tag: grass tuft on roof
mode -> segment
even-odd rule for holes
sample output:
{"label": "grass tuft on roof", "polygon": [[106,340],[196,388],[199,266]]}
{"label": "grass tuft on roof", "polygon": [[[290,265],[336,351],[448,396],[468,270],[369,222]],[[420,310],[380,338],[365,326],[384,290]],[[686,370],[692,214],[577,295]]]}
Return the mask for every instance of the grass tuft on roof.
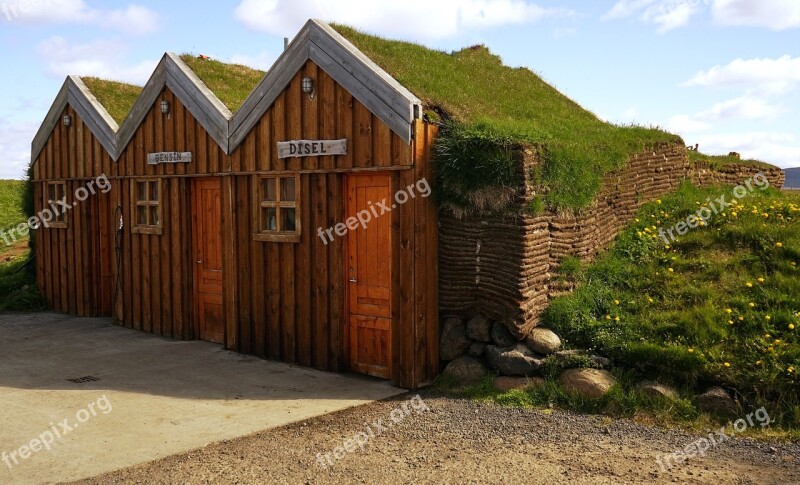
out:
{"label": "grass tuft on roof", "polygon": [[[626,165],[630,156],[658,143],[669,142],[683,143],[680,137],[660,129],[637,126],[619,126],[607,123],[558,91],[528,69],[508,67],[484,46],[475,46],[451,53],[434,50],[412,43],[388,40],[361,32],[347,26],[332,25],[337,31],[423,101],[425,107],[439,112],[453,123],[446,124],[436,148],[434,161],[441,176],[437,183],[441,202],[458,206],[467,205],[471,191],[480,186],[486,188],[521,184],[522,180],[508,177],[508,157],[498,155],[520,145],[537,145],[545,155],[540,177],[546,189],[545,203],[552,209],[578,209],[590,205],[600,187],[602,175]],[[502,165],[497,171],[486,167],[487,160],[499,160]],[[451,133],[458,143],[446,143]],[[492,172],[498,173],[497,179],[486,175]]]}
{"label": "grass tuft on roof", "polygon": [[194,72],[231,112],[236,112],[242,105],[250,93],[264,77],[265,72],[246,66],[235,64],[229,64],[214,60],[201,58],[192,54],[182,54],[180,57]]}
{"label": "grass tuft on roof", "polygon": [[81,77],[82,81],[117,123],[121,124],[127,116],[141,93],[143,88],[139,86],[93,77]]}
{"label": "grass tuft on roof", "polygon": [[762,161],[751,159],[741,159],[738,157],[731,155],[708,155],[698,151],[688,151],[690,161],[693,165],[698,166],[707,167],[713,169],[719,169],[731,165],[743,164],[756,166],[767,169],[774,168],[773,166]]}

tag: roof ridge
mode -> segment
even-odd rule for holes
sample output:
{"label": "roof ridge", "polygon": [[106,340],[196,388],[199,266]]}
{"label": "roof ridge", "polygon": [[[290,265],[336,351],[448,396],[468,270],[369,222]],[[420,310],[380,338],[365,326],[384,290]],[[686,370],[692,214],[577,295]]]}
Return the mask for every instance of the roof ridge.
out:
{"label": "roof ridge", "polygon": [[66,104],[81,108],[79,114],[87,119],[92,130],[115,162],[119,159],[164,88],[170,89],[224,151],[228,155],[237,148],[308,60],[315,62],[405,141],[409,144],[413,138],[414,120],[421,116],[421,101],[412,93],[325,22],[313,19],[308,21],[290,44],[247,97],[239,109],[234,114],[178,54],[166,52],[148,80],[124,120],[118,125],[103,105],[78,76],[70,76],[57,96],[32,144],[32,160],[36,160]]}

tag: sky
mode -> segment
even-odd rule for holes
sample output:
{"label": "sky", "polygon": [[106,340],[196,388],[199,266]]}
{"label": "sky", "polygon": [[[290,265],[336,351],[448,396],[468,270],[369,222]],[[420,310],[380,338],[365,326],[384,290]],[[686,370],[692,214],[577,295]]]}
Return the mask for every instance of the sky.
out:
{"label": "sky", "polygon": [[283,38],[295,35],[309,17],[344,23],[381,36],[418,42],[447,52],[484,43],[510,66],[526,66],[602,119],[615,123],[659,126],[682,136],[688,145],[698,144],[705,153],[724,154],[734,151],[784,167],[800,165],[800,0],[413,0],[395,1],[373,0],[221,0],[216,2],[145,0],[117,1],[75,0],[0,0],[0,43],[2,47],[0,91],[0,179],[21,178],[30,157],[30,143],[67,75],[88,75],[144,85],[164,52],[205,54],[219,60],[268,69],[283,49]]}

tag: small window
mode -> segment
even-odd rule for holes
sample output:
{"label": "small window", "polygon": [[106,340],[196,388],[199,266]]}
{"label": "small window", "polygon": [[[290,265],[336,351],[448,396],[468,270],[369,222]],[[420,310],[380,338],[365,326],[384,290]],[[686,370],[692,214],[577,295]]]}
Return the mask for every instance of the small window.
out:
{"label": "small window", "polygon": [[298,242],[300,234],[299,207],[300,197],[299,188],[299,176],[295,174],[263,176],[257,179],[255,190],[257,198],[257,228],[256,239],[264,241],[275,241]]}
{"label": "small window", "polygon": [[66,187],[66,182],[48,182],[45,205],[53,212],[53,216],[52,220],[48,225],[53,228],[67,228],[67,224]]}
{"label": "small window", "polygon": [[135,180],[132,182],[133,202],[132,212],[133,222],[133,232],[147,234],[161,234],[162,230],[161,217],[161,184],[160,180],[147,179],[145,180]]}

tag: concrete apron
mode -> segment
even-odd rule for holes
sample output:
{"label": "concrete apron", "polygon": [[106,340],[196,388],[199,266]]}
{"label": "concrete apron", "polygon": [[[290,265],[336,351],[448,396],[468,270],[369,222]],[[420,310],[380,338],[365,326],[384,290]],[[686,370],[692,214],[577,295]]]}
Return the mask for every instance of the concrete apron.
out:
{"label": "concrete apron", "polygon": [[[88,477],[194,449],[210,444],[382,399],[405,392],[387,382],[361,376],[326,373],[267,361],[226,351],[217,345],[199,341],[181,342],[115,326],[107,319],[81,319],[55,314],[0,315],[0,454],[0,483],[48,483]],[[79,384],[67,380],[84,377],[100,379]]]}

